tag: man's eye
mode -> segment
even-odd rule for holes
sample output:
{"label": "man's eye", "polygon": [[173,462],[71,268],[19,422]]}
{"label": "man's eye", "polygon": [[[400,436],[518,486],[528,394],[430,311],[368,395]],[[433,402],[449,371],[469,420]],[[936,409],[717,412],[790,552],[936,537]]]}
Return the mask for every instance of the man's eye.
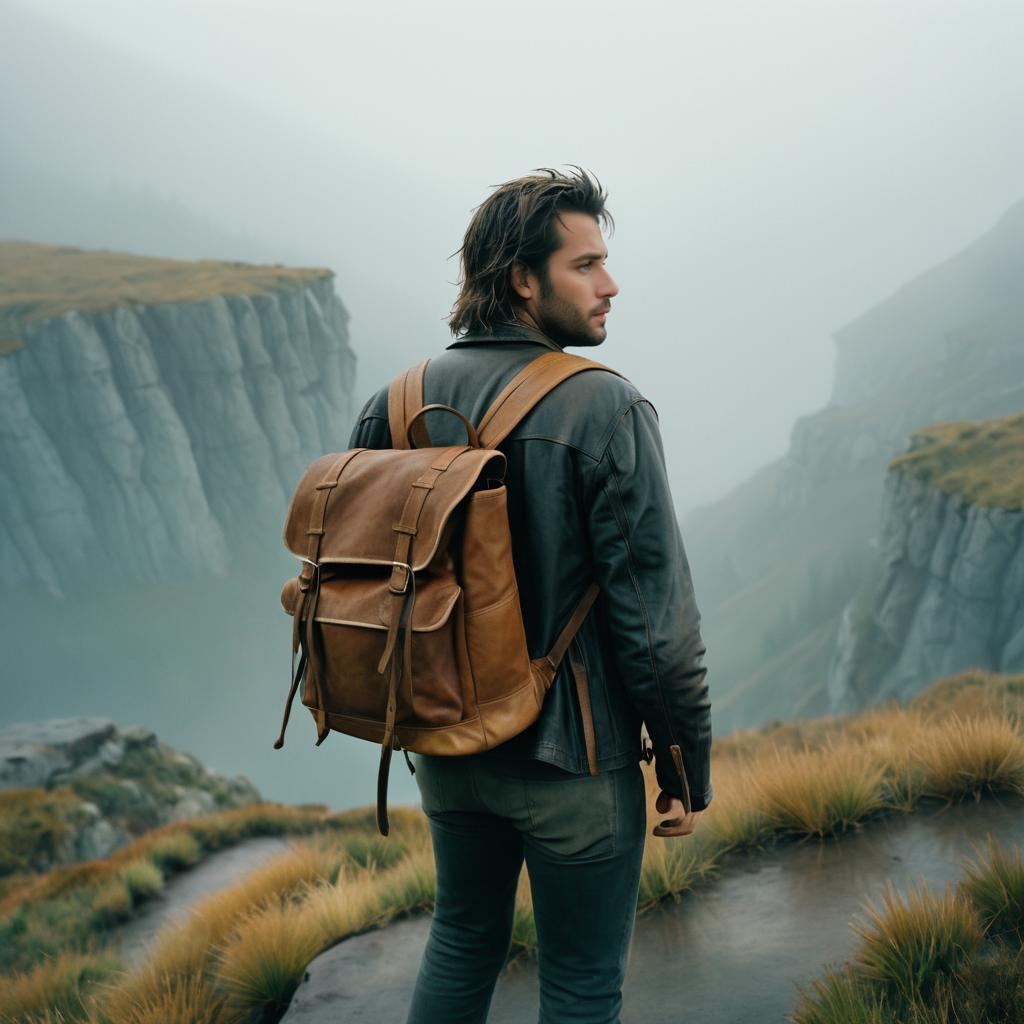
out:
{"label": "man's eye", "polygon": [[591,263],[588,262],[580,265],[579,268],[581,270],[589,269],[591,267]]}

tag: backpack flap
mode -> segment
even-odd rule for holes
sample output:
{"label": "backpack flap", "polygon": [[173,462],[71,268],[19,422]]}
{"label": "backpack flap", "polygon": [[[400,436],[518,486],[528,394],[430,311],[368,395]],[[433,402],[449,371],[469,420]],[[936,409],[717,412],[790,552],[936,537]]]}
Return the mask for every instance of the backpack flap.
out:
{"label": "backpack flap", "polygon": [[[314,560],[322,566],[349,563],[391,566],[395,559],[396,537],[394,526],[401,521],[414,488],[425,493],[415,532],[411,539],[409,564],[415,572],[424,569],[437,556],[445,526],[461,500],[483,480],[505,478],[505,456],[500,451],[465,447],[404,450],[361,450],[346,464],[328,501],[324,515],[318,555]],[[332,453],[313,462],[299,482],[288,510],[284,534],[286,547],[298,558],[309,558],[309,532],[318,490],[339,456]]]}

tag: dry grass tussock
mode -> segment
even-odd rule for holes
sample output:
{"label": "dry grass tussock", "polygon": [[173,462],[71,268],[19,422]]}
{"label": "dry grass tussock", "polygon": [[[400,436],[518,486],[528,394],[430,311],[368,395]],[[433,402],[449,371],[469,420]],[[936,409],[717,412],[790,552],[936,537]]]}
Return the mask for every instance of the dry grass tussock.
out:
{"label": "dry grass tussock", "polygon": [[976,860],[968,862],[964,878],[961,883],[961,891],[980,912],[987,936],[1012,942],[1019,946],[1024,946],[1024,861],[1019,847],[1010,852],[989,836],[986,849],[978,852]]}
{"label": "dry grass tussock", "polygon": [[844,831],[886,806],[883,783],[886,764],[877,748],[850,741],[830,742],[823,749],[780,752],[763,760],[751,778],[755,806],[761,806],[776,831],[802,836],[826,836]]}
{"label": "dry grass tussock", "polygon": [[926,885],[912,886],[903,897],[890,882],[881,897],[881,906],[867,905],[865,922],[854,926],[861,940],[854,960],[862,976],[893,997],[908,1003],[920,996],[930,1000],[937,982],[951,979],[977,949],[983,937],[983,926],[975,908],[949,885],[942,894],[932,894]]}
{"label": "dry grass tussock", "polygon": [[829,968],[802,991],[792,1020],[797,1024],[990,1024],[1019,1021],[1024,1013],[1024,952],[1020,927],[1024,874],[1020,850],[1008,851],[990,838],[986,850],[966,866],[966,874],[957,887],[947,886],[943,893],[932,893],[925,885],[911,886],[903,896],[890,884],[883,893],[879,906],[867,902],[863,916],[852,923],[860,941],[849,964]]}
{"label": "dry grass tussock", "polygon": [[[204,1006],[217,1007],[215,1020],[251,1019],[252,1014],[273,1016],[287,1004],[309,961],[321,950],[344,937],[385,923],[397,914],[431,906],[433,899],[433,863],[425,827],[409,820],[408,839],[395,845],[404,851],[390,867],[382,868],[373,860],[359,864],[366,847],[354,837],[330,836],[304,842],[261,868],[236,885],[205,898],[184,921],[160,934],[145,965],[123,977],[104,1002],[103,1013],[109,1024],[135,1023],[139,1006],[162,1005],[190,979],[203,978],[202,1000]],[[412,818],[409,811],[399,811],[398,819]]]}
{"label": "dry grass tussock", "polygon": [[95,986],[115,975],[122,968],[119,959],[111,954],[96,954],[68,952],[39,965],[29,972],[0,978],[0,1023],[5,1024],[23,1023],[34,1018],[45,1019],[48,1014],[52,1019],[82,1020],[87,1018]]}
{"label": "dry grass tussock", "polygon": [[[984,686],[962,681],[944,684],[956,705],[956,713],[945,713],[935,701],[906,708],[890,705],[859,715],[750,734],[749,750],[735,743],[714,757],[715,798],[692,837],[647,841],[641,880],[641,909],[688,891],[717,868],[729,852],[755,850],[777,842],[832,836],[885,812],[909,811],[922,799],[957,800],[995,790],[1024,791],[1024,744],[1018,719],[994,712]],[[160,935],[146,963],[107,989],[103,1004],[104,1024],[155,1019],[156,1006],[172,1021],[185,1005],[197,1020],[272,1019],[289,998],[305,966],[318,951],[346,937],[433,904],[434,879],[428,831],[419,810],[395,808],[393,835],[385,841],[373,835],[372,809],[352,813],[346,827],[301,845],[235,885],[204,900],[186,921]],[[829,975],[815,1005],[861,999],[863,1013],[848,1020],[874,1021],[879,995],[865,986],[863,962],[853,984],[848,971]],[[513,952],[528,952],[537,942],[528,882],[524,872],[517,895]],[[151,882],[137,866],[118,878],[124,888]],[[653,808],[657,782],[647,767],[650,827],[661,817]],[[873,924],[900,917],[895,902],[889,901]],[[1017,893],[1013,864],[1005,865],[1000,882]],[[994,911],[978,908],[973,919],[992,924]],[[916,904],[904,914],[908,922],[924,913]],[[172,841],[174,833],[155,839],[151,849]],[[931,908],[936,898],[927,893],[918,902]],[[1012,916],[1004,914],[998,927],[1006,929]],[[844,1019],[807,1016],[808,1022]]]}

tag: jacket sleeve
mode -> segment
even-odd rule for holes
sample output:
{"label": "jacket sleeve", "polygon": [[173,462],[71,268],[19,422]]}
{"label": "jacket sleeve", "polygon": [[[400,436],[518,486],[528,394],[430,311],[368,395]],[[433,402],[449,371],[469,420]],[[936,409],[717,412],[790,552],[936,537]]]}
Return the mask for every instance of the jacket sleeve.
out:
{"label": "jacket sleeve", "polygon": [[378,402],[378,396],[371,396],[357,417],[350,436],[348,448],[357,448],[385,449],[391,447],[390,430],[387,419],[369,412]]}
{"label": "jacket sleeve", "polygon": [[[678,798],[688,794],[692,810],[702,810],[712,799],[710,771],[711,731],[710,706],[698,607],[669,487],[660,432],[655,411],[648,401],[638,398],[621,417],[597,467],[593,497],[588,514],[591,550],[616,665],[629,698],[642,716],[654,747],[657,780],[662,789]],[[677,748],[682,770],[678,770],[673,747]]]}

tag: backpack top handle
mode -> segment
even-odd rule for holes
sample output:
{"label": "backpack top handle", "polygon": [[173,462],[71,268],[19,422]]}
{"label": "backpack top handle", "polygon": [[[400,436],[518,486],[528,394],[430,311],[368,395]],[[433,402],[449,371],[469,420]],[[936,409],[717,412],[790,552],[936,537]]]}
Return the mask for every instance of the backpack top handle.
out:
{"label": "backpack top handle", "polygon": [[[465,415],[458,410],[450,406],[437,403],[433,403],[421,407],[410,420],[406,429],[406,439],[408,447],[414,449],[420,447],[416,440],[416,429],[420,417],[429,411],[436,410],[443,410],[451,413],[458,417],[466,428],[469,446],[477,449],[481,447],[480,441],[477,431]],[[428,447],[433,445],[428,443]]]}

